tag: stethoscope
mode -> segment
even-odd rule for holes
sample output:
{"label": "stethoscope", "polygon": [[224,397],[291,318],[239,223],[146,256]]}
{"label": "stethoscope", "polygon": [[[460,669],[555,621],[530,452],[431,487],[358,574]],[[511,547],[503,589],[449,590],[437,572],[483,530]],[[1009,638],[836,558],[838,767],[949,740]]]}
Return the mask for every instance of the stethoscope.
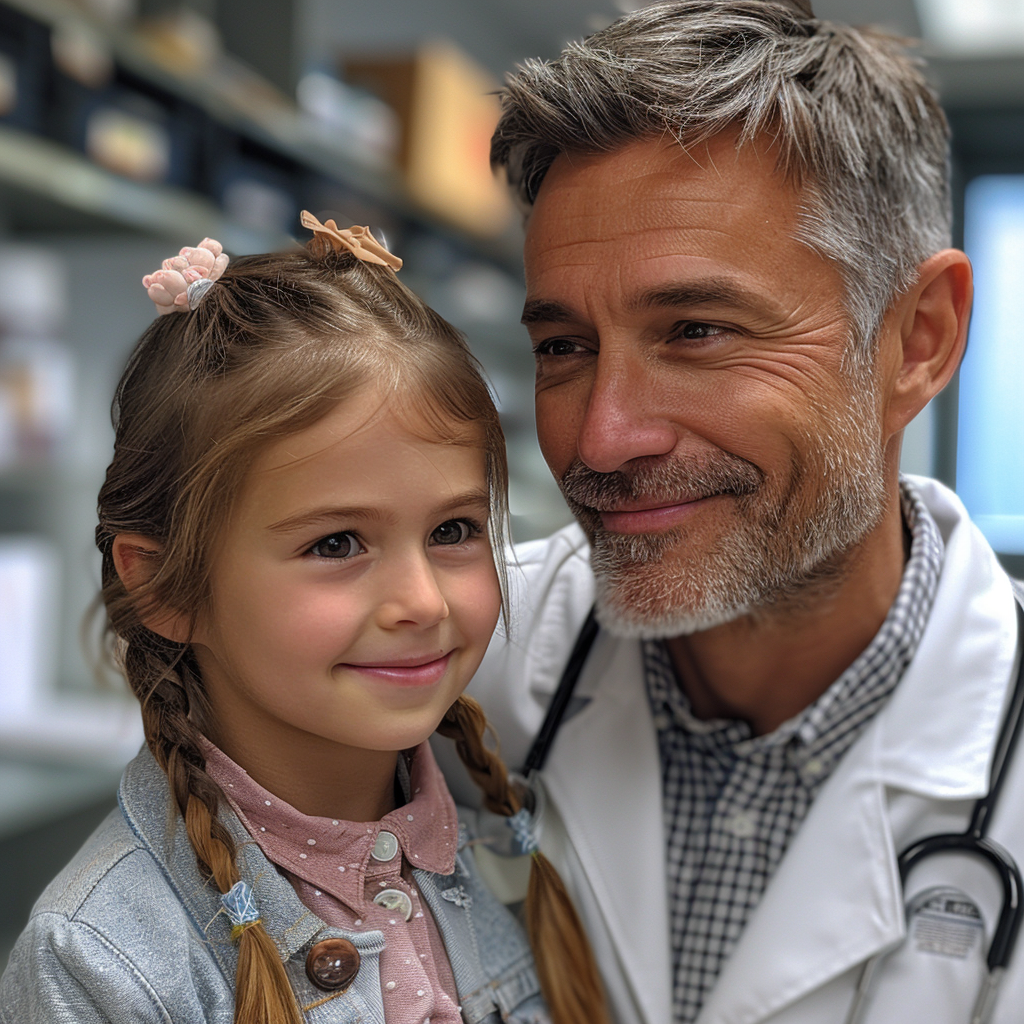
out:
{"label": "stethoscope", "polygon": [[[1013,855],[985,834],[994,812],[1020,732],[1024,711],[1024,608],[1017,602],[1018,648],[1018,668],[1012,696],[997,739],[992,767],[992,782],[987,794],[975,802],[968,828],[962,833],[937,834],[917,840],[898,856],[897,862],[904,890],[907,876],[928,857],[953,852],[975,856],[986,862],[998,877],[1002,888],[1002,902],[999,916],[986,959],[987,971],[970,1018],[970,1024],[985,1024],[993,1012],[1000,982],[1010,960],[1024,916],[1024,881]],[[529,779],[544,767],[563,721],[582,671],[599,631],[599,627],[592,607],[578,635],[540,729],[528,753],[521,774]],[[893,951],[889,950],[865,962],[844,1024],[860,1024],[878,965]]]}

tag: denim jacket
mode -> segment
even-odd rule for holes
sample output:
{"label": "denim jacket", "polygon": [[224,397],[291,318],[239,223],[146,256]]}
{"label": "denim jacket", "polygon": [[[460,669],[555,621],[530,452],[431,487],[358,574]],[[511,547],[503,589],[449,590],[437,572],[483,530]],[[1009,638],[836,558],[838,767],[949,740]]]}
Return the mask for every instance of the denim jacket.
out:
{"label": "denim jacket", "polygon": [[[0,980],[0,1020],[5,1024],[150,1024],[228,1024],[232,1021],[237,953],[216,887],[202,880],[181,819],[174,811],[165,775],[146,749],[125,770],[116,808],[40,898]],[[354,932],[328,927],[301,903],[288,881],[269,862],[229,809],[220,815],[238,845],[241,876],[252,885],[264,925],[279,949],[298,1002],[309,1024],[385,1024],[378,963],[385,941],[381,931]],[[419,889],[435,917],[448,953],[466,1024],[549,1024],[529,948],[519,924],[482,884],[469,847],[462,844],[452,877],[413,870]],[[313,986],[304,973],[307,953],[314,944],[331,936],[349,939],[360,953],[360,968],[349,989],[329,994]],[[454,903],[441,898],[441,891],[460,885],[471,898]]]}

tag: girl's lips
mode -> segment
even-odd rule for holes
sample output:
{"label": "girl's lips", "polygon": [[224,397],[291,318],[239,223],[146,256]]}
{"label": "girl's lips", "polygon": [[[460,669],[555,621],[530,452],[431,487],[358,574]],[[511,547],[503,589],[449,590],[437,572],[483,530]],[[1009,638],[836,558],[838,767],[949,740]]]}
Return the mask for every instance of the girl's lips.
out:
{"label": "girl's lips", "polygon": [[417,659],[403,659],[373,664],[344,663],[339,667],[364,674],[397,686],[428,686],[439,682],[447,670],[452,651],[439,658],[424,662]]}
{"label": "girl's lips", "polygon": [[607,532],[621,534],[630,534],[653,533],[668,530],[682,523],[713,497],[715,495],[678,503],[630,510],[600,511],[601,522]]}

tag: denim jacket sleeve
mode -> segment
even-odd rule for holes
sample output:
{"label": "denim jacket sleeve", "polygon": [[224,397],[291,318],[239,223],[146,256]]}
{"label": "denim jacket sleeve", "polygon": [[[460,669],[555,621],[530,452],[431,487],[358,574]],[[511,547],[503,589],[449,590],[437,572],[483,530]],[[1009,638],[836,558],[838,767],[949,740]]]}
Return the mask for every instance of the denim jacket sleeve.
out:
{"label": "denim jacket sleeve", "polygon": [[[46,1021],[50,1024],[142,1024],[146,1022],[172,1022],[172,1018],[158,995],[134,963],[93,926],[52,912],[34,915],[13,951],[0,1002],[0,1020],[5,1024]],[[19,987],[19,979],[32,979],[32,983]]]}

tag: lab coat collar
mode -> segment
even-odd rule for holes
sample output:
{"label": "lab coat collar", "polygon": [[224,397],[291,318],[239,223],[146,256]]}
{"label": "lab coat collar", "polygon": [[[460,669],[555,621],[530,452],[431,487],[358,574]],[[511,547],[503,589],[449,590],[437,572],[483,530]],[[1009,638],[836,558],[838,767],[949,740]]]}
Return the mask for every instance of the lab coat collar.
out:
{"label": "lab coat collar", "polygon": [[[880,779],[887,785],[939,800],[975,799],[987,792],[994,743],[1008,695],[1006,685],[993,685],[993,681],[1009,682],[1018,641],[1013,589],[997,558],[955,494],[934,480],[911,478],[936,521],[945,542],[945,556],[933,607],[917,653],[877,725],[883,732],[879,758]],[[955,713],[921,714],[925,708],[955,709]]]}
{"label": "lab coat collar", "polygon": [[656,735],[648,708],[639,642],[617,641],[602,632],[595,643],[577,688],[582,698],[594,698],[563,725],[544,774],[544,785],[561,816],[617,949],[635,1003],[648,1024],[660,1024],[671,1019],[671,968],[660,779],[661,774]]}
{"label": "lab coat collar", "polygon": [[947,543],[943,568],[928,625],[914,659],[888,704],[846,755],[817,798],[705,1004],[697,1023],[754,1024],[900,941],[905,933],[904,905],[895,857],[908,838],[893,835],[888,809],[890,790],[903,790],[940,801],[974,799],[987,792],[990,763],[1014,659],[1016,624],[1011,587],[997,560],[954,494],[932,481],[915,480]]}

